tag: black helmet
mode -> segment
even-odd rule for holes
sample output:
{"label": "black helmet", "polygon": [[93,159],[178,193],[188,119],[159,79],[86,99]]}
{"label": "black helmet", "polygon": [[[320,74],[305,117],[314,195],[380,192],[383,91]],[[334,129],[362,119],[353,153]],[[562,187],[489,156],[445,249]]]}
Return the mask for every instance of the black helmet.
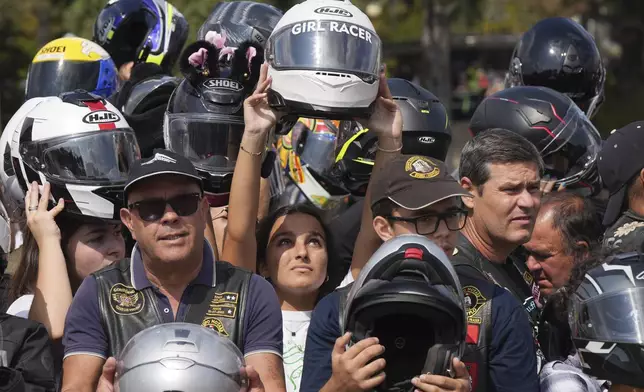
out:
{"label": "black helmet", "polygon": [[591,118],[597,111],[603,101],[604,95],[605,69],[598,49],[592,36],[580,25],[571,19],[562,17],[554,17],[541,20],[525,33],[515,47],[510,64],[506,80],[506,87],[521,86],[542,86],[551,88],[567,95]]}
{"label": "black helmet", "polygon": [[404,391],[412,389],[411,379],[427,372],[438,375],[453,376],[452,359],[463,355],[466,339],[466,313],[462,288],[458,278],[447,256],[439,247],[425,237],[417,235],[402,235],[385,242],[372,257],[360,273],[350,290],[341,315],[341,330],[352,333],[352,344],[370,337],[377,337],[385,349],[383,356],[386,361],[386,379],[377,389],[384,391]]}
{"label": "black helmet", "polygon": [[163,0],[120,0],[109,1],[99,14],[94,25],[93,40],[101,45],[110,55],[118,67],[130,61],[155,63],[161,66],[168,73],[178,58],[182,48],[187,39],[189,26],[184,16],[171,4]]}
{"label": "black helmet", "polygon": [[282,11],[268,4],[250,1],[235,1],[231,2],[221,2],[216,5],[211,13],[199,29],[196,40],[212,42],[221,51],[220,70],[222,76],[227,76],[227,70],[230,66],[230,60],[232,56],[225,57],[227,48],[237,49],[249,43],[259,46],[263,52],[265,44],[277,23],[283,15]]}
{"label": "black helmet", "polygon": [[601,137],[593,125],[570,98],[554,90],[544,87],[525,86],[506,89],[489,96],[477,107],[470,121],[470,130],[473,136],[488,129],[501,128],[520,134],[535,145],[546,163],[546,174],[557,179],[556,185],[563,185],[569,188],[579,187],[591,189],[593,194],[597,193],[601,188],[596,162],[601,145]]}
{"label": "black helmet", "polygon": [[[249,65],[244,58],[245,51],[238,50],[233,53],[232,72],[226,77],[221,77],[218,60],[219,49],[205,41],[198,41],[186,47],[180,59],[181,70],[185,77],[170,97],[164,121],[163,131],[166,148],[184,156],[191,160],[202,177],[205,191],[212,206],[220,206],[228,204],[228,198],[234,168],[244,129],[243,106],[244,99],[251,94],[259,77],[259,72],[263,59],[263,51],[258,51]],[[235,61],[240,55],[244,61]],[[194,60],[194,56],[200,57],[199,61]]]}
{"label": "black helmet", "polygon": [[587,272],[583,280],[570,299],[569,323],[571,328],[573,340],[583,364],[585,372],[599,379],[608,380],[613,383],[644,389],[644,323],[642,319],[644,312],[644,256],[640,253],[625,253],[608,258],[604,264]]}
{"label": "black helmet", "polygon": [[[403,119],[403,146],[402,153],[427,156],[444,161],[447,155],[452,139],[449,116],[445,108],[435,95],[414,83],[398,78],[389,78],[388,85],[393,97],[401,111]],[[338,157],[336,173],[340,176],[344,186],[357,196],[363,196],[366,191],[376,153],[376,135],[366,130],[362,130],[353,135],[345,144]]]}
{"label": "black helmet", "polygon": [[118,93],[109,99],[124,115],[130,126],[134,129],[141,152],[142,157],[149,157],[155,149],[164,149],[163,128],[163,117],[171,95],[180,82],[179,78],[166,75],[159,65],[147,63],[137,65],[133,68],[130,80],[126,82]]}

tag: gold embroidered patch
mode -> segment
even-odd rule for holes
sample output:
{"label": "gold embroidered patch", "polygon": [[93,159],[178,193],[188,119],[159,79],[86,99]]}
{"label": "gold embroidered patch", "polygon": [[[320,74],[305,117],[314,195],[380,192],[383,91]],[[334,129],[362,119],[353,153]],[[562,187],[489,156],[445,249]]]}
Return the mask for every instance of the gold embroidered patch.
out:
{"label": "gold embroidered patch", "polygon": [[485,303],[488,300],[482,294],[478,288],[474,286],[463,286],[464,300],[467,311],[468,323],[473,324],[481,324],[483,320],[479,317],[475,317],[480,309]]}
{"label": "gold embroidered patch", "polygon": [[209,317],[206,317],[203,321],[201,325],[204,327],[212,329],[218,332],[219,335],[227,337],[229,336],[229,334],[225,329],[222,321],[218,319]]}
{"label": "gold embroidered patch", "polygon": [[405,171],[408,172],[411,177],[419,179],[427,179],[435,177],[440,174],[440,170],[434,162],[430,159],[426,157],[422,156],[413,156],[406,161],[405,167]]}
{"label": "gold embroidered patch", "polygon": [[131,315],[139,313],[142,310],[145,303],[145,298],[142,292],[138,291],[132,287],[126,286],[120,283],[118,283],[111,287],[109,297],[110,306],[114,312],[120,315]]}
{"label": "gold embroidered patch", "polygon": [[209,308],[206,313],[206,317],[216,317],[235,318],[237,314],[237,306],[239,299],[239,293],[229,292],[222,293],[216,293],[213,297],[209,305]]}

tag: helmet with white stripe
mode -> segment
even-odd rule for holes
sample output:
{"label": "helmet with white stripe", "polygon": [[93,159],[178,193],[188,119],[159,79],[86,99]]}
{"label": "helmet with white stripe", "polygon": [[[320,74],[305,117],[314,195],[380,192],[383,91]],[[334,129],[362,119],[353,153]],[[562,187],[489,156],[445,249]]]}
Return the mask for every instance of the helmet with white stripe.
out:
{"label": "helmet with white stripe", "polygon": [[85,217],[119,220],[119,211],[123,201],[122,193],[130,165],[141,156],[135,134],[119,111],[102,97],[80,90],[44,100],[27,114],[20,128],[16,128],[10,140],[11,159],[16,178],[24,193],[29,184],[35,181],[41,186],[48,182],[51,184],[51,201],[65,200],[65,212]]}

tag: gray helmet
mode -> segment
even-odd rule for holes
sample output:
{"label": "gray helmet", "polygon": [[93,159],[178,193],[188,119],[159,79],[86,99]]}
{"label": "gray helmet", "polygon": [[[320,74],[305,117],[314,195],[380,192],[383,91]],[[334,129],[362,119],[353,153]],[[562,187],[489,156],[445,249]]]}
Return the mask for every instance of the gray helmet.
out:
{"label": "gray helmet", "polygon": [[387,375],[385,382],[378,387],[378,391],[412,390],[411,378],[424,373],[453,376],[452,359],[463,355],[466,341],[466,313],[463,293],[460,282],[450,261],[441,248],[422,235],[402,235],[385,242],[371,258],[362,270],[349,292],[341,317],[340,324],[343,332],[352,332],[352,343],[371,337],[378,337],[385,350],[383,355],[387,364],[384,370]]}
{"label": "gray helmet", "polygon": [[243,356],[237,347],[229,340],[220,336],[215,332],[199,325],[187,323],[167,323],[148,328],[135,335],[126,345],[117,360],[115,392],[161,392],[165,391],[184,392],[212,392],[215,385],[218,392],[239,392],[247,389],[248,384],[244,369],[245,364]]}

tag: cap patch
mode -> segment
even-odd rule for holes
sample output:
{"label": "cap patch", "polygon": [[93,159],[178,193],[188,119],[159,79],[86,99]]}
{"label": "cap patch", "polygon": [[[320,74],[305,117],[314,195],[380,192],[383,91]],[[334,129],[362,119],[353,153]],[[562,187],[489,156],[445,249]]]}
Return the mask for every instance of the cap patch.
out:
{"label": "cap patch", "polygon": [[411,177],[419,179],[429,179],[437,176],[441,173],[438,165],[428,158],[423,156],[413,156],[407,160],[405,166],[405,170]]}

